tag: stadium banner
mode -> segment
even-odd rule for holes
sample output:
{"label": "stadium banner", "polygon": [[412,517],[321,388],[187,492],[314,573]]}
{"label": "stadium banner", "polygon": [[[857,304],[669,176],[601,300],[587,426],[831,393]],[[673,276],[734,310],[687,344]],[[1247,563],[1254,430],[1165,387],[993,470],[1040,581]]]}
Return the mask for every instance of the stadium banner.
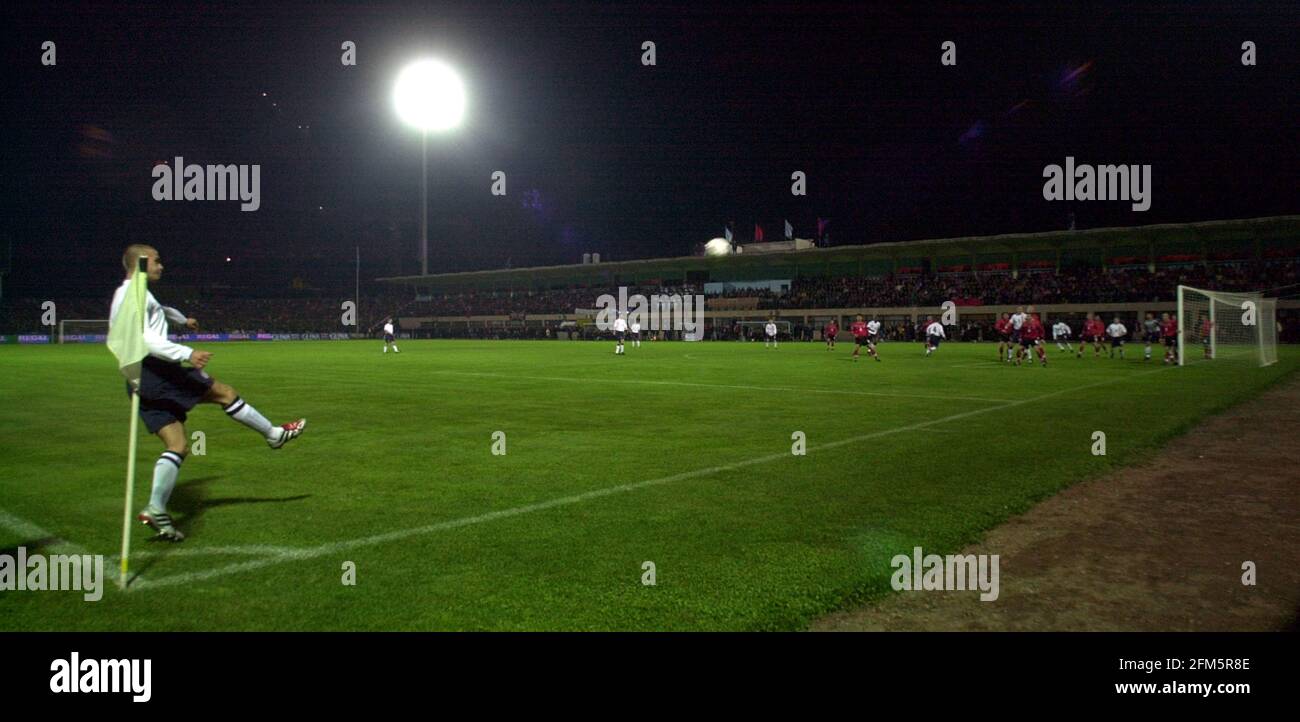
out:
{"label": "stadium banner", "polygon": [[51,336],[47,335],[17,335],[17,343],[22,344],[47,344],[51,343]]}
{"label": "stadium banner", "polygon": [[715,295],[737,290],[767,290],[779,295],[787,294],[790,290],[792,282],[790,279],[766,279],[766,280],[711,282],[704,283],[704,292],[706,296]]}

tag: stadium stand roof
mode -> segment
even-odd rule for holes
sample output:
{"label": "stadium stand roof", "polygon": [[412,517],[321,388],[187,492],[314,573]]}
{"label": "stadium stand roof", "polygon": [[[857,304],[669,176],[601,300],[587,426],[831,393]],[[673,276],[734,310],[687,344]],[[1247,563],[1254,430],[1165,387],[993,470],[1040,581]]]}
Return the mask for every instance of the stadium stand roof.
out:
{"label": "stadium stand roof", "polygon": [[964,237],[816,248],[785,253],[739,254],[716,257],[692,256],[490,270],[381,278],[376,280],[433,292],[476,289],[537,288],[601,284],[632,284],[653,279],[669,283],[685,281],[727,280],[746,271],[787,268],[787,275],[799,275],[798,267],[808,270],[840,264],[888,261],[896,265],[901,259],[951,259],[1002,254],[1015,258],[1018,254],[1075,251],[1099,252],[1103,263],[1108,250],[1146,247],[1153,263],[1160,246],[1196,247],[1202,260],[1215,243],[1300,243],[1300,215],[1262,218]]}

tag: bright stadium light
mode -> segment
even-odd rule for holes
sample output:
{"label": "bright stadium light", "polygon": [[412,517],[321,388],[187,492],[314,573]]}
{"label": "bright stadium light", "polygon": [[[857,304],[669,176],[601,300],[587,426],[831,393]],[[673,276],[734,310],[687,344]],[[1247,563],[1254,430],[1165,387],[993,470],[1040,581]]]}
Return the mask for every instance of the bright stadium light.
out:
{"label": "bright stadium light", "polygon": [[438,132],[453,129],[461,123],[466,107],[464,88],[458,75],[446,64],[437,60],[426,59],[411,63],[400,72],[394,87],[393,100],[397,115],[405,123],[421,131],[422,145],[421,270],[423,276],[428,274],[427,205],[427,139],[430,131]]}
{"label": "bright stadium light", "polygon": [[463,117],[466,104],[464,89],[460,79],[450,66],[438,60],[421,60],[409,65],[400,72],[396,81],[393,98],[396,111],[402,121],[424,132],[449,130],[459,125]]}
{"label": "bright stadium light", "polygon": [[732,248],[730,243],[724,238],[713,238],[705,244],[704,250],[705,256],[724,256],[732,253]]}

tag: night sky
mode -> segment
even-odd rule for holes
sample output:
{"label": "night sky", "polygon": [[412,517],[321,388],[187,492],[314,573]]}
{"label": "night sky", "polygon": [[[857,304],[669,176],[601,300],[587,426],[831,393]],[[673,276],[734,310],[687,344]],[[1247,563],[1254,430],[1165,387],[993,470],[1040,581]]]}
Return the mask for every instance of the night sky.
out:
{"label": "night sky", "polygon": [[[115,284],[121,247],[134,240],[158,245],[174,279],[244,281],[281,289],[295,276],[322,290],[351,281],[354,248],[360,245],[365,278],[418,272],[420,138],[396,119],[390,98],[396,73],[405,62],[429,54],[461,71],[470,108],[462,128],[430,139],[430,268],[434,272],[578,262],[585,250],[616,260],[685,255],[733,221],[737,241],[748,242],[757,221],[774,241],[787,217],[804,238],[826,217],[832,245],[1062,229],[1073,212],[1079,228],[1299,214],[1300,6],[1294,3],[1140,3],[931,5],[925,10],[859,3],[789,3],[740,6],[477,2],[462,4],[204,6],[5,5],[2,238],[13,246],[6,296],[60,284]],[[1152,209],[1137,214],[1124,202],[1048,202],[1042,199],[1043,167],[1071,155],[1080,163],[1152,164]],[[242,213],[235,202],[157,202],[151,198],[153,164],[179,156],[198,164],[261,164],[261,209]],[[492,172],[507,173],[507,197],[489,194]],[[792,197],[790,174],[806,172],[808,196]],[[944,40],[957,43],[957,66],[939,64]],[[57,43],[57,66],[41,66],[41,43]],[[1258,46],[1255,68],[1239,62],[1246,39]],[[357,44],[357,67],[339,63],[347,39]],[[656,42],[657,65],[640,64],[645,40]]]}

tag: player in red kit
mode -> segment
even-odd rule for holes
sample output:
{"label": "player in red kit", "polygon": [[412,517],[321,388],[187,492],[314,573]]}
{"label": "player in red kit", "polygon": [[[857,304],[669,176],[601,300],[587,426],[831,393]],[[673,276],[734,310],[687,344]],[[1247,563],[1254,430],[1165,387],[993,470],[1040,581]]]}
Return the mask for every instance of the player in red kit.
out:
{"label": "player in red kit", "polygon": [[839,330],[837,321],[833,319],[824,327],[823,332],[824,337],[827,343],[827,351],[833,350],[835,341]]}
{"label": "player in red kit", "polygon": [[855,320],[851,325],[850,329],[855,341],[855,345],[852,357],[855,361],[858,359],[860,349],[866,347],[869,354],[879,360],[870,339],[870,332],[868,328],[868,324],[864,321],[863,316],[858,315]]}
{"label": "player in red kit", "polygon": [[1022,358],[1028,355],[1028,349],[1033,348],[1037,354],[1043,366],[1047,366],[1047,360],[1042,340],[1045,336],[1045,330],[1040,319],[1037,314],[1030,314],[1023,325],[1021,331],[1021,342],[1020,347],[1017,351],[1016,366],[1020,365]]}
{"label": "player in red kit", "polygon": [[1200,333],[1203,345],[1205,359],[1213,359],[1213,350],[1212,337],[1214,328],[1214,324],[1208,317],[1204,317],[1200,325]]}
{"label": "player in red kit", "polygon": [[995,322],[994,327],[999,339],[998,354],[999,361],[1006,361],[1010,359],[1010,350],[1011,324],[1008,313],[1003,313],[999,319]]}
{"label": "player in red kit", "polygon": [[1089,312],[1085,321],[1079,349],[1077,355],[1078,358],[1082,358],[1085,346],[1089,342],[1093,343],[1094,351],[1094,358],[1099,357],[1105,332],[1104,324],[1100,318],[1091,312]]}
{"label": "player in red kit", "polygon": [[1162,313],[1161,330],[1162,339],[1166,348],[1163,364],[1177,363],[1177,337],[1179,332],[1176,314]]}

